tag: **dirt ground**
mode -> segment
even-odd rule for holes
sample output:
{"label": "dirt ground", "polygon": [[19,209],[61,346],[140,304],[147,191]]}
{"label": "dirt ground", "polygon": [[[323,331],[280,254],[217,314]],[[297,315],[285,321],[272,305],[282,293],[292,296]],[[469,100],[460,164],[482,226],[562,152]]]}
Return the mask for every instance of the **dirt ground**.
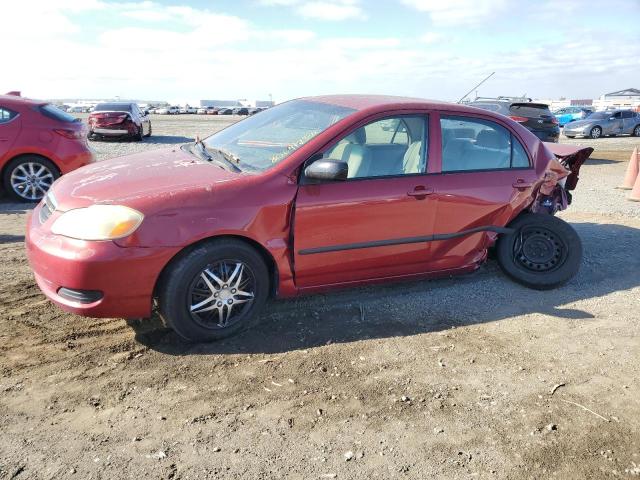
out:
{"label": "dirt ground", "polygon": [[[584,168],[572,207],[561,215],[578,230],[584,244],[584,261],[579,275],[565,287],[549,292],[532,291],[508,281],[492,260],[472,276],[356,289],[270,304],[257,328],[238,337],[209,345],[186,345],[157,320],[88,319],[66,314],[49,303],[34,284],[23,249],[26,206],[0,200],[0,433],[0,479],[120,478],[179,479],[420,479],[433,478],[542,479],[628,478],[640,476],[640,389],[638,363],[640,359],[640,204],[629,202],[614,186],[621,181],[629,154],[639,139],[572,140],[597,147]],[[142,143],[93,142],[99,158],[180,143],[223,126],[230,119],[154,116],[154,137]]]}

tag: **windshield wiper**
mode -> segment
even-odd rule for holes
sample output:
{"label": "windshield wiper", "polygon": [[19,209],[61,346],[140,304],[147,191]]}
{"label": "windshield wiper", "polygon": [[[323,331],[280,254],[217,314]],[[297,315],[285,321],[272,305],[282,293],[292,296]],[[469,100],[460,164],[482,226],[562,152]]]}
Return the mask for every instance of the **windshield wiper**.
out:
{"label": "windshield wiper", "polygon": [[243,171],[239,166],[240,162],[239,158],[229,151],[218,148],[214,148],[204,147],[207,151],[207,152],[211,151],[217,154],[229,165],[236,171]]}

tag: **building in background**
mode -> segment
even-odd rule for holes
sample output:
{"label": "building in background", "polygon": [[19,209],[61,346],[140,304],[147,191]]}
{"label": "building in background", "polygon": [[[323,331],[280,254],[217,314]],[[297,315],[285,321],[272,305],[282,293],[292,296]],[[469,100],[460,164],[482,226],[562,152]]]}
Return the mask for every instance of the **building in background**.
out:
{"label": "building in background", "polygon": [[622,90],[605,94],[600,97],[600,99],[594,101],[593,104],[597,110],[616,109],[620,108],[623,109],[632,109],[640,112],[640,89],[632,88]]}

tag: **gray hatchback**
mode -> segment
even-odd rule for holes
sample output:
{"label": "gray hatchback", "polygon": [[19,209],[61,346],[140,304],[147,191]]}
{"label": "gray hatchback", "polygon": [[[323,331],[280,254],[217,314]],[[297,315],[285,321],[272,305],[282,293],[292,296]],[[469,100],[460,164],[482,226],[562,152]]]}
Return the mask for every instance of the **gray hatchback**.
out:
{"label": "gray hatchback", "polygon": [[574,138],[577,136],[583,136],[595,139],[608,135],[614,135],[629,134],[635,136],[640,136],[640,113],[629,110],[612,110],[592,113],[587,118],[573,121],[566,124],[563,131],[564,135],[569,138]]}

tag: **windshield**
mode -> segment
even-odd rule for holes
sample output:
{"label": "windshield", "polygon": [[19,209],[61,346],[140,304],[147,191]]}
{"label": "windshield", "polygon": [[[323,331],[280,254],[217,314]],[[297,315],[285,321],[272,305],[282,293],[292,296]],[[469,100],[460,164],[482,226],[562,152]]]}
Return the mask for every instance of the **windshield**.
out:
{"label": "windshield", "polygon": [[613,116],[615,112],[597,112],[589,115],[589,119],[607,119],[611,116]]}
{"label": "windshield", "polygon": [[246,167],[250,170],[264,171],[283,160],[295,151],[332,125],[355,111],[350,108],[304,100],[293,100],[268,109],[233,125],[207,138],[204,142],[207,148],[224,150],[237,158],[240,168]]}

